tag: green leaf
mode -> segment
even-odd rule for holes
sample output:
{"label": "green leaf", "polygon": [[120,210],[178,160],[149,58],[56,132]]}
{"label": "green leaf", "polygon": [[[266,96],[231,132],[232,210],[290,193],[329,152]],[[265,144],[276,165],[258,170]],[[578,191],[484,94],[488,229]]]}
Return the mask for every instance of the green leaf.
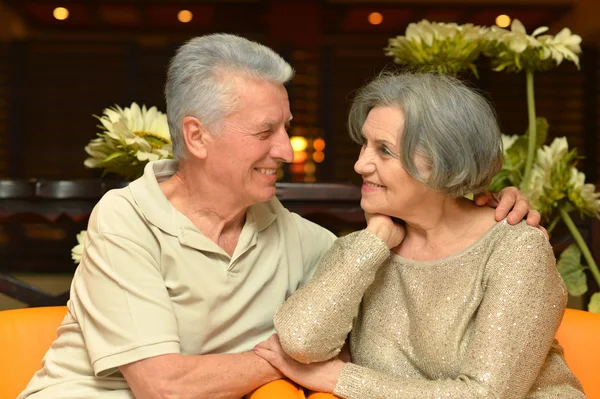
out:
{"label": "green leaf", "polygon": [[506,169],[501,169],[493,178],[488,188],[488,191],[493,192],[498,192],[508,186],[512,185],[510,180],[511,172]]}
{"label": "green leaf", "polygon": [[579,296],[588,291],[586,274],[584,272],[584,267],[581,263],[581,252],[577,244],[573,243],[562,252],[557,263],[557,267],[570,295],[575,296]]}
{"label": "green leaf", "polygon": [[595,313],[600,313],[600,292],[595,292],[591,297],[591,299],[588,305],[588,311]]}
{"label": "green leaf", "polygon": [[128,155],[126,152],[122,152],[118,151],[120,152],[115,152],[102,161],[106,163],[112,161],[117,158]]}
{"label": "green leaf", "polygon": [[548,133],[549,128],[549,124],[546,118],[542,117],[537,117],[536,120],[536,127],[537,131],[536,134],[537,148],[540,148],[546,141]]}

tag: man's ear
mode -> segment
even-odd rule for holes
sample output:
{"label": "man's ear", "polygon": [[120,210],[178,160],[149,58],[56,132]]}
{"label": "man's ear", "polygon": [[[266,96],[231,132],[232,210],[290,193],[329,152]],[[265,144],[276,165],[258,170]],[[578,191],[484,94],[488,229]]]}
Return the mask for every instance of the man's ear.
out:
{"label": "man's ear", "polygon": [[198,159],[205,159],[207,156],[207,147],[206,145],[210,139],[210,134],[200,120],[192,116],[185,116],[182,122],[182,133],[188,152],[194,157]]}

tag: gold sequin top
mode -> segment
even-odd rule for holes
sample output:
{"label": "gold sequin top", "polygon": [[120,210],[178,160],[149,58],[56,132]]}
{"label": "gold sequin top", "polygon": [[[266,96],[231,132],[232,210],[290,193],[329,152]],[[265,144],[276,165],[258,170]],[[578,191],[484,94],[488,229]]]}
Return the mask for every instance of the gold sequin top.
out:
{"label": "gold sequin top", "polygon": [[391,252],[383,241],[366,229],[337,240],[322,261],[313,279],[289,298],[275,314],[275,324],[283,349],[294,358],[305,363],[328,360],[339,353],[350,331],[350,349],[353,362],[345,364],[333,393],[342,398],[432,398],[562,398],[585,398],[581,385],[565,364],[561,348],[554,338],[566,305],[566,290],[556,268],[552,249],[542,232],[523,223],[512,227],[504,221],[496,224],[472,245],[453,255],[436,261],[416,261],[403,258]]}

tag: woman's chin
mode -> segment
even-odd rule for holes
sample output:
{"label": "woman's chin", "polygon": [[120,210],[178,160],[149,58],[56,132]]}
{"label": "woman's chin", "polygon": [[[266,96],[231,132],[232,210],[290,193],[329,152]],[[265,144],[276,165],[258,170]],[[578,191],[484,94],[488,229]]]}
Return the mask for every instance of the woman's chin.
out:
{"label": "woman's chin", "polygon": [[379,209],[375,206],[364,199],[361,199],[360,205],[362,209],[366,212],[374,214],[379,213],[380,213],[380,209]]}

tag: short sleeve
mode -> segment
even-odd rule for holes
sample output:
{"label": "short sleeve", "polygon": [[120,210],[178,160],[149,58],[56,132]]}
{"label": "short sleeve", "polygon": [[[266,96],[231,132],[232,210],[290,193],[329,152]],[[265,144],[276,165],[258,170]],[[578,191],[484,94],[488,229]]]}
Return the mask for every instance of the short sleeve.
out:
{"label": "short sleeve", "polygon": [[[169,296],[155,255],[151,251],[157,252],[157,242],[149,242],[152,235],[143,217],[137,213],[133,205],[123,201],[101,201],[92,214],[88,229],[88,242],[80,265],[74,277],[71,294],[71,305],[81,329],[94,371],[97,376],[106,376],[115,372],[119,366],[143,359],[163,354],[179,353],[179,339],[176,321]],[[110,233],[100,226],[110,226]]]}

